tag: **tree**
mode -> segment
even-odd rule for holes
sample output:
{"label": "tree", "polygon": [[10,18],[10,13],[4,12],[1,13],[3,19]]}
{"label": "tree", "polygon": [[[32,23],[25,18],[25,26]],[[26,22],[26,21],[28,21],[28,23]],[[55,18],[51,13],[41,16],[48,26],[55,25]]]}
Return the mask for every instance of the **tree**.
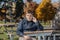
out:
{"label": "tree", "polygon": [[16,14],[15,18],[21,17],[21,16],[23,13],[23,4],[24,6],[23,0],[18,0],[16,3]]}
{"label": "tree", "polygon": [[48,20],[52,20],[53,19],[56,12],[56,7],[55,9],[51,3],[51,0],[42,0],[42,2],[41,2],[36,10],[37,19],[47,21]]}

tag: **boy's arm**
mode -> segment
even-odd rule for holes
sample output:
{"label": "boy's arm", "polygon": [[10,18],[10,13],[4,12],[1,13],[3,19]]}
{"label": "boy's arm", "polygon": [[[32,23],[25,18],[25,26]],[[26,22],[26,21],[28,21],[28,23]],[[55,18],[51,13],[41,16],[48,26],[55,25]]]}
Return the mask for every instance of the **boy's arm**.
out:
{"label": "boy's arm", "polygon": [[37,30],[43,30],[43,27],[39,22],[38,20],[37,22],[35,22],[36,27],[37,25]]}
{"label": "boy's arm", "polygon": [[33,17],[33,21],[35,24],[33,25],[37,27],[37,30],[43,30],[43,27],[35,17]]}
{"label": "boy's arm", "polygon": [[18,25],[17,31],[17,35],[22,36],[24,35],[23,30],[23,21],[21,21]]}

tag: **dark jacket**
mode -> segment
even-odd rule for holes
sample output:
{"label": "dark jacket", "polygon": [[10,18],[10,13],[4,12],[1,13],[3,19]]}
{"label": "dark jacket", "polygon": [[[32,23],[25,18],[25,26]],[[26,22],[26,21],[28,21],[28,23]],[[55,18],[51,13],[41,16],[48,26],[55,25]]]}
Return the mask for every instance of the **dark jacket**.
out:
{"label": "dark jacket", "polygon": [[34,23],[33,21],[27,21],[26,19],[22,19],[24,20],[20,21],[19,25],[18,23],[17,33],[19,36],[23,36],[25,31],[34,31],[39,30],[43,30],[43,26],[38,22]]}

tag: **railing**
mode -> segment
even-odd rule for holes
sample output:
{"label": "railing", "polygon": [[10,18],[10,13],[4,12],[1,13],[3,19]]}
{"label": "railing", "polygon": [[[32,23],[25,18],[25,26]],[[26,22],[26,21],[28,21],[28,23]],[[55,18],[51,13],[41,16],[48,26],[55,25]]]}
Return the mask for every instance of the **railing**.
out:
{"label": "railing", "polygon": [[[52,37],[53,40],[56,40],[56,36],[59,36],[60,35],[60,30],[53,30],[50,27],[47,28],[47,30],[43,30],[44,31],[24,32],[25,33],[25,35],[28,35],[28,36],[35,36],[38,37],[38,40],[42,40],[42,38],[43,38],[43,40],[46,40],[46,38],[48,36],[47,40],[51,40],[51,36],[54,36]],[[8,23],[8,24],[6,23],[6,24],[0,24],[0,26],[3,26],[5,27],[10,25],[17,25],[18,23]],[[9,35],[10,40],[13,40],[14,39],[14,34],[11,33],[9,33],[9,31],[8,32],[7,35]],[[48,29],[49,28],[49,30]],[[41,37],[43,37],[41,38]],[[45,28],[46,29],[46,28]]]}
{"label": "railing", "polygon": [[[28,35],[28,36],[35,36],[38,37],[38,40],[51,40],[51,37],[52,37],[52,40],[56,40],[56,36],[60,36],[60,30],[44,30],[44,31],[25,32],[25,35]],[[48,37],[47,39],[45,38]],[[43,37],[41,38],[41,37]],[[59,33],[59,34],[58,33]],[[53,37],[52,36],[53,36]],[[43,39],[42,39],[43,38]]]}

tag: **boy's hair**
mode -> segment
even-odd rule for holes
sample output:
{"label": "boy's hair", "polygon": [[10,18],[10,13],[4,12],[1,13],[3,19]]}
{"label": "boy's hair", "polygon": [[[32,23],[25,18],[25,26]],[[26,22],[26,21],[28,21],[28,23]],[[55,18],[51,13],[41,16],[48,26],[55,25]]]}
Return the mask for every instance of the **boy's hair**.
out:
{"label": "boy's hair", "polygon": [[28,10],[28,12],[24,13],[23,17],[24,16],[25,17],[27,13],[30,14],[32,14],[35,18],[36,16],[36,14],[32,11]]}
{"label": "boy's hair", "polygon": [[34,12],[33,12],[29,10],[27,13],[30,14],[34,15]]}
{"label": "boy's hair", "polygon": [[27,0],[29,2],[33,0]]}
{"label": "boy's hair", "polygon": [[32,14],[35,18],[36,16],[36,15],[33,11],[27,10],[29,11],[25,14],[29,13],[27,14]]}

